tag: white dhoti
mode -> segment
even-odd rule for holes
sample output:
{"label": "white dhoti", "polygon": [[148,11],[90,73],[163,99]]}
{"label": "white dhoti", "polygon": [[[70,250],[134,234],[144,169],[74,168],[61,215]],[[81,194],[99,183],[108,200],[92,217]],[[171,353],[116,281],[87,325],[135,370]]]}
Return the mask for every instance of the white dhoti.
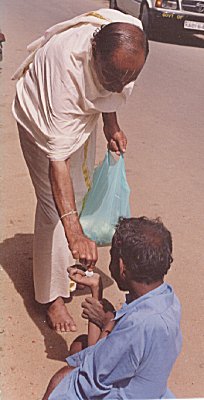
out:
{"label": "white dhoti", "polygon": [[[21,145],[25,160],[34,186],[37,199],[34,234],[33,249],[33,274],[36,300],[41,303],[47,303],[59,297],[69,297],[69,280],[67,271],[67,267],[76,264],[69,249],[63,226],[58,214],[53,197],[49,176],[49,160],[44,153],[35,143],[26,130],[19,125],[18,127]],[[70,157],[71,167],[71,174],[74,190],[77,209],[80,213],[83,199],[88,189],[87,186],[91,177],[94,166],[95,154],[95,144],[96,136],[94,131],[86,143]]]}

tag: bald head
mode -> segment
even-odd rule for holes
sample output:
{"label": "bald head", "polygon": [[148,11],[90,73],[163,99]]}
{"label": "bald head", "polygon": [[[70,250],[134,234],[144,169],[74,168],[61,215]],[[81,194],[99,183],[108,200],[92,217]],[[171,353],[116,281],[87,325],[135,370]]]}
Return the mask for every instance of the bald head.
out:
{"label": "bald head", "polygon": [[95,61],[95,67],[100,82],[105,89],[114,92],[121,92],[126,85],[137,78],[145,62],[148,52],[148,43],[144,32],[136,26],[128,23],[121,23],[117,22],[115,23],[111,23],[102,27],[101,30],[95,33],[92,43],[93,54]]}
{"label": "bald head", "polygon": [[146,58],[148,51],[148,45],[145,33],[138,27],[132,24],[128,23],[115,22],[104,26],[102,28],[94,37],[96,51],[100,53],[103,57],[111,57],[118,49],[125,50],[126,53],[131,54],[136,56],[140,52],[144,52]]}

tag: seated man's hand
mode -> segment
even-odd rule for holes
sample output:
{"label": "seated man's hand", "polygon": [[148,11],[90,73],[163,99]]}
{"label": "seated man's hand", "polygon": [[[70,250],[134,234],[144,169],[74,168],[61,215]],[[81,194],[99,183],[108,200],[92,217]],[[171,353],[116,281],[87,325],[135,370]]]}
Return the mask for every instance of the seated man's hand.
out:
{"label": "seated man's hand", "polygon": [[78,284],[90,287],[92,289],[97,288],[100,286],[100,282],[101,278],[99,274],[94,272],[92,276],[86,276],[86,273],[82,270],[76,267],[69,267],[67,270],[69,274],[70,279],[77,283]]}
{"label": "seated man's hand", "polygon": [[[88,319],[102,330],[105,326],[114,316],[113,309],[114,311],[113,305],[112,307],[112,311],[110,311],[110,304],[107,300],[106,302],[106,306],[105,310],[104,307],[103,303],[105,299],[100,301],[95,299],[96,298],[86,298],[84,302],[82,302],[82,306],[83,310],[82,315],[83,318]],[[108,308],[107,306],[107,302],[109,306]]]}

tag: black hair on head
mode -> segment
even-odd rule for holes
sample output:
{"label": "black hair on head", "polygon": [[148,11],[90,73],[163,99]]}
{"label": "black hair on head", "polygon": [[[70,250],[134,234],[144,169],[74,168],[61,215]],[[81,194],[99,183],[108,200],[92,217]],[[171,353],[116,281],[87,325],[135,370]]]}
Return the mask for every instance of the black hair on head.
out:
{"label": "black hair on head", "polygon": [[148,41],[146,36],[143,30],[136,26],[128,23],[115,22],[103,26],[95,31],[93,38],[95,42],[96,46],[96,51],[100,53],[102,57],[107,58],[111,58],[116,50],[120,48],[124,48],[127,52],[137,55],[142,49],[145,53],[145,58],[147,57],[149,50]]}
{"label": "black hair on head", "polygon": [[163,224],[159,218],[151,220],[145,217],[138,218],[120,218],[113,237],[111,253],[112,257],[121,257],[126,267],[131,273],[132,279],[138,282],[142,282],[148,284],[162,279],[167,272],[173,260],[172,255],[172,239],[171,234]]}

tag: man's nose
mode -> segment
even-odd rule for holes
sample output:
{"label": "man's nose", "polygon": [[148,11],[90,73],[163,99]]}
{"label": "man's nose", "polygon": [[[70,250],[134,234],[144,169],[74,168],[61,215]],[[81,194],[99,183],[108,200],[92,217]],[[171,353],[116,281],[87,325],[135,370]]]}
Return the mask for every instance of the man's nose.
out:
{"label": "man's nose", "polygon": [[124,86],[121,85],[121,86],[117,88],[116,92],[119,93],[121,93],[124,87]]}
{"label": "man's nose", "polygon": [[124,85],[122,84],[118,84],[116,85],[116,84],[111,87],[111,91],[119,93],[121,93],[124,87]]}

